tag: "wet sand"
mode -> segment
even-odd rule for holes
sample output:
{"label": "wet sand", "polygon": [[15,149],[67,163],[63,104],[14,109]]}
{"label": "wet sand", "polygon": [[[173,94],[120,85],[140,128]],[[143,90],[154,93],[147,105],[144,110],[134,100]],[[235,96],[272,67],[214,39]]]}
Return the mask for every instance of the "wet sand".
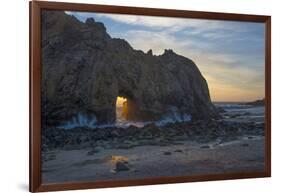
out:
{"label": "wet sand", "polygon": [[[42,163],[42,180],[44,184],[55,183],[98,181],[128,179],[138,179],[158,177],[177,176],[187,176],[207,174],[215,174],[245,172],[260,172],[264,170],[264,137],[250,137],[226,143],[211,143],[207,144],[188,141],[183,141],[177,144],[165,146],[157,145],[150,146],[148,145],[122,149],[120,148],[105,149],[101,148],[90,149],[72,150],[56,150],[46,152],[44,156],[48,159]],[[118,161],[124,162],[129,170],[119,170],[115,168]]]}

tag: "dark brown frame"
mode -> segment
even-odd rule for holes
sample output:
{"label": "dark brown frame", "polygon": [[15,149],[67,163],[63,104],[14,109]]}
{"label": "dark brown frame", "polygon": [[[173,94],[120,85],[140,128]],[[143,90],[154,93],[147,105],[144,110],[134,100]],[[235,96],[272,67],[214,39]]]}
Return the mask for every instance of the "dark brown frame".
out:
{"label": "dark brown frame", "polygon": [[[30,192],[69,190],[95,188],[114,187],[157,184],[176,183],[203,181],[220,180],[235,179],[250,178],[271,177],[271,17],[262,15],[249,15],[243,14],[221,13],[190,11],[164,9],[144,8],[116,6],[111,6],[88,4],[83,4],[35,1],[29,2],[30,14],[30,178]],[[40,92],[41,80],[41,9],[50,9],[54,10],[98,12],[109,13],[128,14],[158,16],[173,17],[222,20],[256,22],[265,23],[266,27],[265,38],[265,121],[265,172],[243,173],[221,174],[209,175],[174,177],[162,177],[149,179],[110,181],[88,182],[57,184],[42,184],[41,179],[41,116],[40,104],[41,96]]]}

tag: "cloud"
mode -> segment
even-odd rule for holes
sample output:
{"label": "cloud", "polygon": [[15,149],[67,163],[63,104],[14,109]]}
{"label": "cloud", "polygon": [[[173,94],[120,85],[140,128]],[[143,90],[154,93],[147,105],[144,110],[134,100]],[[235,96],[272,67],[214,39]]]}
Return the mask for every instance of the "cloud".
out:
{"label": "cloud", "polygon": [[188,30],[193,29],[193,34],[197,34],[208,31],[213,30],[219,30],[221,29],[226,30],[230,30],[238,32],[244,32],[249,30],[248,28],[251,23],[247,22],[243,22],[241,25],[241,22],[230,21],[208,20],[199,19],[181,18],[172,17],[154,16],[133,15],[121,14],[108,14],[100,13],[78,12],[74,12],[68,11],[65,13],[78,17],[84,21],[88,18],[92,17],[99,18],[107,18],[113,20],[113,21],[130,25],[149,27],[152,29],[159,30],[164,29],[164,28],[170,32],[174,32],[186,29]]}
{"label": "cloud", "polygon": [[165,32],[159,32],[157,33],[149,31],[139,30],[131,30],[126,33],[120,34],[121,37],[125,39],[136,49],[147,51],[152,48],[154,54],[157,55],[161,55],[164,51],[164,49],[172,49],[178,53],[183,50],[184,47],[191,47],[195,46],[196,42],[192,41],[193,40],[180,41],[175,37]]}

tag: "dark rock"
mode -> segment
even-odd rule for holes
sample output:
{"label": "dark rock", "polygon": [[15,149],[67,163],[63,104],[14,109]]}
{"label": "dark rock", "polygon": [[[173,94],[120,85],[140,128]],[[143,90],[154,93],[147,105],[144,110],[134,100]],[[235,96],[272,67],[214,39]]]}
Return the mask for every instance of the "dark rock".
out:
{"label": "dark rock", "polygon": [[204,145],[199,148],[205,149],[209,149],[211,147],[208,145]]}
{"label": "dark rock", "polygon": [[86,154],[89,155],[93,155],[99,152],[99,150],[98,149],[94,149],[90,151]]}
{"label": "dark rock", "polygon": [[52,154],[48,156],[46,161],[56,160],[54,159],[56,159],[56,155],[54,154]]}
{"label": "dark rock", "polygon": [[153,53],[151,49],[146,53],[151,56],[153,55]]}
{"label": "dark rock", "polygon": [[253,102],[244,103],[247,105],[260,106],[264,106],[265,104],[265,99],[260,99],[262,100],[251,101]]}
{"label": "dark rock", "polygon": [[[176,145],[186,140],[194,140],[202,144],[208,144],[216,140],[220,140],[223,143],[239,139],[242,136],[250,136],[247,138],[251,139],[251,136],[264,136],[264,123],[246,122],[239,122],[241,123],[227,121],[211,120],[207,121],[193,121],[186,123],[182,122],[176,123],[171,123],[162,126],[158,126],[155,124],[149,124],[141,128],[139,128],[132,126],[125,128],[110,127],[90,129],[85,127],[81,127],[72,129],[62,129],[54,127],[46,128],[42,128],[41,148],[43,153],[53,149],[64,149],[66,150],[77,149],[99,147],[107,149],[113,148],[126,149],[133,148],[137,146],[148,145],[154,145],[163,146]],[[91,155],[98,152],[98,150],[95,148],[87,154]],[[200,148],[211,148],[203,146]]]}
{"label": "dark rock", "polygon": [[217,111],[220,113],[225,113],[226,112],[224,108],[222,107],[216,107]]}
{"label": "dark rock", "polygon": [[193,61],[166,49],[163,55],[152,57],[152,50],[147,54],[133,49],[125,40],[110,37],[102,23],[96,22],[93,18],[87,19],[84,24],[74,17],[66,14],[62,11],[42,10],[42,17],[42,125],[56,125],[77,118],[78,114],[87,119],[96,118],[98,123],[113,123],[115,119],[115,103],[117,96],[127,97],[127,104],[128,112],[126,118],[132,120],[156,120],[172,113],[176,112],[180,115],[187,114],[192,115],[192,119],[203,119],[219,116],[210,99],[208,84]]}
{"label": "dark rock", "polygon": [[162,153],[165,155],[171,155],[173,153],[167,151],[167,152]]}
{"label": "dark rock", "polygon": [[123,161],[117,161],[115,164],[115,169],[113,169],[117,172],[126,171],[130,170],[130,169],[127,163]]}

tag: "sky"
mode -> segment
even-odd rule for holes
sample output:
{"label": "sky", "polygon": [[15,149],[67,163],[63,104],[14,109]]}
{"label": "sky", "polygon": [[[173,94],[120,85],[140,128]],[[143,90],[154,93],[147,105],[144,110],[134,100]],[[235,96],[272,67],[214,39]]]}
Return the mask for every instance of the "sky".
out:
{"label": "sky", "polygon": [[104,23],[108,34],[114,38],[121,38],[127,40],[134,49],[141,50],[146,52],[151,48],[154,55],[162,55],[165,49],[171,49],[178,54],[187,57],[194,61],[207,81],[209,88],[212,102],[234,102],[253,101],[259,99],[264,98],[264,89],[265,79],[264,75],[265,57],[264,51],[265,47],[265,27],[264,23],[226,21],[179,18],[131,15],[77,12],[66,12],[73,15],[83,22],[88,18],[92,17],[96,21]]}

